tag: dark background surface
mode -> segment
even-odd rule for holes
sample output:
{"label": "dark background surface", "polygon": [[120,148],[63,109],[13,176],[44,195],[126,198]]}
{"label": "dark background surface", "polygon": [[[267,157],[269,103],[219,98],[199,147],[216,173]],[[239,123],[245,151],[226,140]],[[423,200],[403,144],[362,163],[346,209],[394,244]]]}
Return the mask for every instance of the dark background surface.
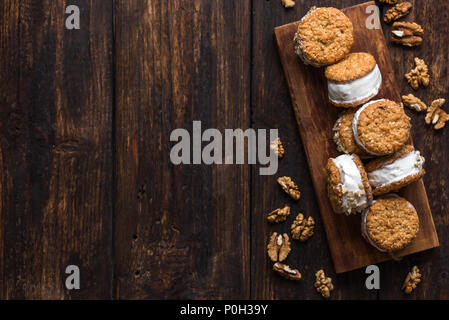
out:
{"label": "dark background surface", "polygon": [[[307,165],[273,36],[273,27],[297,20],[313,5],[324,1],[298,0],[294,8],[285,10],[279,0],[197,1],[134,0],[66,1],[1,0],[0,9],[0,299],[173,298],[206,299],[211,298],[320,299],[313,286],[315,272],[323,267],[336,286],[331,299],[449,299],[449,250],[448,217],[449,129],[435,131],[424,124],[424,116],[407,110],[412,119],[414,144],[425,155],[427,174],[424,179],[440,242],[440,248],[381,264],[381,291],[366,291],[364,269],[335,276]],[[289,175],[299,184],[302,195],[300,202],[292,203],[276,184],[274,176],[260,176],[258,166],[240,165],[172,165],[169,158],[171,130],[178,128],[191,130],[192,120],[201,120],[203,128],[279,128],[286,152],[276,176]],[[402,77],[413,65],[413,56],[420,56],[429,64],[432,79],[429,87],[418,91],[417,95],[427,102],[439,97],[448,98],[449,75],[447,71],[449,1],[415,1],[412,13],[405,20],[420,22],[426,33],[423,46],[413,49],[389,46],[401,93],[413,92]],[[268,236],[273,231],[287,231],[298,211],[313,216],[317,223],[315,235],[306,243],[294,242],[287,262],[301,270],[304,279],[299,282],[289,282],[272,273],[265,249]],[[415,263],[422,269],[423,281],[411,296],[406,296],[399,290],[407,273]],[[287,222],[270,226],[265,220],[267,212],[291,202],[293,213]],[[81,268],[81,290],[69,291],[64,288],[65,266],[75,264]],[[81,10],[81,30],[65,30],[65,5],[78,4]],[[350,6],[364,1],[325,1],[326,6]],[[386,35],[391,27],[383,25]]]}

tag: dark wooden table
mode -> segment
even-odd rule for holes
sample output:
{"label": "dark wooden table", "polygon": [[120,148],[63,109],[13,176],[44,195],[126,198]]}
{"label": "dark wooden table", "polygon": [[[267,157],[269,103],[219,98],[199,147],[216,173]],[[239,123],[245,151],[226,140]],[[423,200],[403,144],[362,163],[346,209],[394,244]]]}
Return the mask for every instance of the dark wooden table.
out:
{"label": "dark wooden table", "polygon": [[[81,30],[65,30],[65,1],[2,0],[0,7],[0,299],[73,299],[104,298],[108,299],[175,298],[206,299],[211,298],[320,299],[313,286],[315,271],[323,267],[335,283],[332,299],[449,299],[449,293],[449,192],[449,128],[437,132],[426,126],[422,115],[411,112],[414,142],[426,158],[427,174],[424,179],[441,244],[440,248],[381,264],[381,291],[368,291],[364,285],[366,277],[364,270],[335,275],[290,100],[273,37],[273,27],[297,20],[317,1],[299,0],[293,9],[285,10],[279,0],[197,1],[134,0],[66,1],[81,8]],[[289,201],[271,176],[260,176],[257,165],[173,165],[170,161],[170,134],[175,127],[191,129],[193,120],[201,120],[203,128],[279,128],[286,151],[277,175],[290,175],[300,186],[303,198],[291,208],[313,216],[317,222],[315,236],[305,244],[293,243],[289,262],[299,267],[305,279],[295,284],[273,274],[264,249],[271,231],[287,231],[291,223],[269,226],[265,219],[267,213]],[[424,44],[415,50],[391,46],[391,55],[401,90],[411,92],[402,75],[412,67],[414,55],[429,62],[432,78],[431,86],[417,92],[425,101],[448,96],[449,1],[414,1],[414,10],[407,19],[422,24],[426,32]],[[415,263],[422,269],[423,280],[415,293],[407,297],[399,290],[405,275]],[[76,264],[81,268],[81,290],[65,290],[65,266]],[[364,2],[334,0],[325,4],[340,7]]]}

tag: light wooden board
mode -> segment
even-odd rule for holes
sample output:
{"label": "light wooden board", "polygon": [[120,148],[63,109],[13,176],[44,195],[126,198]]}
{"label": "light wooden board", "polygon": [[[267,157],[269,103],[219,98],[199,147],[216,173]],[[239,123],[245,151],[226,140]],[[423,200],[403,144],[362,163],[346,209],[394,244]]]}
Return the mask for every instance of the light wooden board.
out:
{"label": "light wooden board", "polygon": [[[328,241],[336,273],[341,273],[391,259],[389,255],[379,252],[365,242],[361,235],[360,228],[360,215],[348,217],[333,213],[332,209],[327,196],[325,167],[328,158],[338,156],[338,152],[333,141],[332,128],[341,110],[330,105],[327,100],[327,87],[323,69],[316,68],[304,65],[295,54],[292,40],[299,22],[295,22],[275,28],[275,35],[280,57],[289,89],[296,118],[306,154]],[[353,23],[355,40],[352,52],[364,51],[373,54],[376,59],[382,73],[383,81],[382,87],[377,98],[385,98],[400,102],[400,95],[382,29],[368,29],[365,24],[371,13],[367,13],[367,7],[376,3],[368,2],[363,4],[344,9],[343,10]],[[433,248],[439,246],[438,238],[429,205],[423,180],[419,180],[398,192],[411,202],[418,211],[420,218],[420,229],[417,237],[410,246],[397,253],[399,257]]]}

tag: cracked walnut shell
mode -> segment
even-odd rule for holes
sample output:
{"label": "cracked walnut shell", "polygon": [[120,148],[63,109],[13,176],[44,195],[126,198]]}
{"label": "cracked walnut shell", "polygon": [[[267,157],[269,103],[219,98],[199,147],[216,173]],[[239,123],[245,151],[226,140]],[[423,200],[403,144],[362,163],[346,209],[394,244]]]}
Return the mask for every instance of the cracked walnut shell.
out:
{"label": "cracked walnut shell", "polygon": [[393,43],[399,44],[410,47],[421,45],[423,41],[424,31],[420,25],[416,23],[412,22],[395,22],[392,26],[390,41]]}
{"label": "cracked walnut shell", "polygon": [[425,63],[424,60],[420,59],[417,57],[414,59],[416,67],[409,72],[410,73],[405,74],[405,77],[408,82],[412,88],[416,90],[418,89],[420,85],[426,87],[429,85],[430,81],[430,76],[428,73],[428,67]]}
{"label": "cracked walnut shell", "polygon": [[295,200],[299,200],[300,196],[300,192],[298,186],[292,181],[290,177],[283,176],[283,177],[278,178],[277,181],[285,192],[290,195],[290,197],[294,199]]}
{"label": "cracked walnut shell", "polygon": [[285,221],[290,214],[290,206],[287,205],[283,208],[279,208],[271,212],[267,217],[267,221],[271,223],[277,223]]}
{"label": "cracked walnut shell", "polygon": [[397,3],[399,1],[397,0],[379,0],[379,2],[386,4],[392,5]]}
{"label": "cracked walnut shell", "polygon": [[278,234],[277,232],[273,232],[268,243],[267,248],[268,255],[273,262],[281,262],[286,259],[291,249],[290,247],[290,243],[288,235],[286,233],[282,234]]}
{"label": "cracked walnut shell", "polygon": [[277,158],[282,158],[284,155],[285,151],[281,141],[279,137],[278,138],[272,141],[270,145],[270,149],[279,157]]}
{"label": "cracked walnut shell", "polygon": [[300,213],[296,218],[291,227],[292,238],[296,240],[301,240],[299,241],[304,242],[310,238],[314,233],[314,229],[315,223],[313,217],[309,216],[306,220],[302,213]]}
{"label": "cracked walnut shell", "polygon": [[316,272],[315,277],[316,275],[316,280],[314,284],[315,287],[318,292],[325,298],[329,298],[331,292],[334,288],[332,283],[332,279],[330,277],[326,277],[324,270],[320,269],[320,270]]}
{"label": "cracked walnut shell", "polygon": [[281,276],[290,280],[299,280],[303,277],[302,276],[298,269],[294,269],[287,265],[277,262],[273,265],[273,270],[277,272]]}
{"label": "cracked walnut shell", "polygon": [[407,294],[410,294],[417,286],[420,282],[421,280],[421,276],[420,271],[417,266],[413,266],[411,271],[408,273],[406,278],[401,289]]}
{"label": "cracked walnut shell", "polygon": [[413,109],[419,112],[427,110],[427,105],[421,100],[412,94],[407,94],[409,95],[403,95],[402,98],[403,105],[404,105],[409,108]]}
{"label": "cracked walnut shell", "polygon": [[403,17],[409,13],[412,7],[412,3],[406,1],[396,5],[388,10],[386,12],[384,16],[384,21],[387,23],[397,20]]}

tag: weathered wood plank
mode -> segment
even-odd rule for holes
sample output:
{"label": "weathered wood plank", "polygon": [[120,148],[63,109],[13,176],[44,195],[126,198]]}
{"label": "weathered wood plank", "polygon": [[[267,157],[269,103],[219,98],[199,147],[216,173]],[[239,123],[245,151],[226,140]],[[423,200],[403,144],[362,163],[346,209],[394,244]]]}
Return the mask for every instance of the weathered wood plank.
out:
{"label": "weathered wood plank", "polygon": [[133,298],[249,298],[249,166],[227,165],[173,165],[170,160],[170,133],[177,128],[185,128],[192,134],[192,120],[202,120],[202,129],[247,128],[249,123],[250,17],[250,1],[140,1],[116,0],[116,138],[117,146],[116,177],[115,232],[116,298],[126,299]]}
{"label": "weathered wood plank", "polygon": [[[259,176],[256,170],[252,171],[253,186],[252,193],[253,216],[252,231],[252,290],[254,298],[267,299],[320,299],[313,285],[316,271],[322,267],[333,279],[336,288],[332,295],[333,299],[372,299],[377,297],[377,293],[366,290],[364,284],[366,276],[363,269],[346,274],[335,275],[315,193],[313,189],[309,169],[292,107],[288,88],[277,51],[273,30],[277,26],[299,20],[316,1],[298,1],[293,9],[284,9],[278,1],[255,1],[253,3],[253,77],[252,127],[279,128],[279,133],[286,150],[286,155],[279,163],[279,171],[275,177],[267,177]],[[299,212],[313,216],[317,224],[314,235],[307,243],[292,242],[292,250],[287,262],[299,268],[304,276],[300,283],[293,283],[278,277],[271,269],[272,265],[267,257],[265,248],[270,233],[274,231],[289,232],[291,223]],[[274,178],[285,175],[291,176],[298,184],[302,193],[301,198],[297,203],[290,201],[277,184]],[[292,204],[292,215],[286,222],[279,225],[269,225],[266,221],[266,213],[287,203]],[[363,1],[327,1],[325,5],[340,8],[356,4]]]}
{"label": "weathered wood plank", "polygon": [[[1,132],[0,155],[0,192],[2,227],[0,242],[2,249],[0,299],[31,299],[110,298],[112,294],[111,224],[112,214],[111,198],[112,166],[112,1],[75,1],[81,10],[81,30],[66,30],[65,25],[65,4],[59,1],[7,1],[2,6],[1,38],[2,48],[0,128]],[[65,267],[71,264],[79,266],[81,273],[81,290],[69,291],[65,289]]]}

